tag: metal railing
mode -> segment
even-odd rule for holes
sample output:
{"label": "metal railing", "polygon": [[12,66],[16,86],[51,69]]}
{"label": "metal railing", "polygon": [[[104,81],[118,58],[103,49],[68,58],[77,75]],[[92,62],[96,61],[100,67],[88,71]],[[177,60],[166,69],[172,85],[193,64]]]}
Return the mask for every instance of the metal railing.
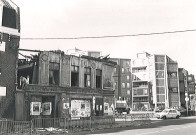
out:
{"label": "metal railing", "polygon": [[22,134],[26,133],[30,134],[35,133],[43,133],[47,132],[54,133],[60,132],[58,133],[64,133],[69,131],[73,131],[90,130],[93,128],[97,128],[101,126],[108,125],[113,126],[111,125],[115,123],[114,117],[112,116],[92,116],[94,117],[90,117],[70,118],[37,118],[33,119],[30,121],[14,121],[5,119],[1,119],[0,122],[0,134],[6,134],[13,133]]}
{"label": "metal railing", "polygon": [[31,125],[30,121],[14,121],[5,119],[1,119],[0,122],[0,134],[16,133],[30,133],[31,131]]}
{"label": "metal railing", "polygon": [[121,121],[121,122],[125,121],[125,123],[129,121],[145,121],[150,119],[151,115],[151,114],[146,113],[148,114],[133,114],[114,116],[116,117],[110,116],[94,116],[90,117],[70,118],[37,118],[33,119],[30,121],[15,121],[4,119],[0,119],[0,134],[41,134],[39,133],[44,134],[47,132],[56,134],[59,133],[65,133],[74,131],[90,130],[95,129],[106,128],[110,128],[114,126],[114,125],[118,123],[117,121]]}
{"label": "metal railing", "polygon": [[144,120],[151,120],[149,119],[154,117],[154,113],[133,113],[133,114],[119,115],[115,116],[115,121],[126,121],[124,122],[129,121]]}

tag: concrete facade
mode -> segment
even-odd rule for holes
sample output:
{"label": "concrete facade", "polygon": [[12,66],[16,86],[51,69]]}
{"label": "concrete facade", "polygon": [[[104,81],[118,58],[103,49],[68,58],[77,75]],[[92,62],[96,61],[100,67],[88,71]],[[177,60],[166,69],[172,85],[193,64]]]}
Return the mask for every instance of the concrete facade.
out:
{"label": "concrete facade", "polygon": [[[150,79],[151,71],[150,67],[151,68],[152,67],[150,61],[150,59],[151,55],[147,53],[138,53],[137,55],[137,59],[134,59],[132,62],[132,75],[133,73],[132,82],[132,102],[133,110],[149,110],[151,107],[152,109],[152,87]],[[138,109],[138,107],[140,103],[143,107],[141,108],[140,106]]]}
{"label": "concrete facade", "polygon": [[166,55],[154,55],[155,69],[155,77],[154,81],[156,82],[153,88],[154,88],[153,93],[155,108],[164,108],[179,107],[180,105],[180,95],[179,86],[178,67],[178,63],[175,61],[174,61]]}
{"label": "concrete facade", "polygon": [[138,53],[137,55],[137,59],[133,60],[132,68],[133,78],[133,104],[137,104],[139,103],[143,104],[146,109],[153,109],[153,108],[157,109],[157,108],[161,109],[173,107],[179,107],[180,105],[180,97],[179,86],[178,67],[178,63],[174,61],[166,55],[152,55],[145,52],[143,53]]}

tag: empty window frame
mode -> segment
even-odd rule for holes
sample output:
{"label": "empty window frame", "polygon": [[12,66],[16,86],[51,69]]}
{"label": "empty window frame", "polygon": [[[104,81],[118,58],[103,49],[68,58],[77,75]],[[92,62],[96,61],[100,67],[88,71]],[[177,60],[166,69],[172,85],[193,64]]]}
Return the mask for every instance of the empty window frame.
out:
{"label": "empty window frame", "polygon": [[86,67],[84,69],[84,86],[87,87],[91,87],[91,69]]}
{"label": "empty window frame", "polygon": [[52,85],[59,85],[59,70],[60,68],[59,63],[50,63],[49,66],[49,84]]}
{"label": "empty window frame", "polygon": [[72,65],[71,68],[71,86],[79,86],[79,67],[74,65]]}
{"label": "empty window frame", "polygon": [[127,88],[130,88],[130,83],[127,83]]}
{"label": "empty window frame", "polygon": [[102,70],[96,69],[96,88],[102,88]]}
{"label": "empty window frame", "polygon": [[16,11],[13,9],[5,7],[3,7],[3,11],[2,26],[3,26],[11,28],[16,28]]}

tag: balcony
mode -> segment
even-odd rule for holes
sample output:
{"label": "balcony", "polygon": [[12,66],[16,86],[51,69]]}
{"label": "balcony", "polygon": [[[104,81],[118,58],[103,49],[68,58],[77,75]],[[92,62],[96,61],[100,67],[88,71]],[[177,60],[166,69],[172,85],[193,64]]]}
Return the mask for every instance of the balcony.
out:
{"label": "balcony", "polygon": [[148,102],[148,97],[134,97],[133,100],[133,102]]}
{"label": "balcony", "polygon": [[176,78],[168,78],[168,87],[178,87],[178,79]]}
{"label": "balcony", "polygon": [[133,88],[148,88],[148,85],[133,85]]}
{"label": "balcony", "polygon": [[177,63],[168,63],[167,66],[167,71],[170,72],[178,72],[178,67]]}

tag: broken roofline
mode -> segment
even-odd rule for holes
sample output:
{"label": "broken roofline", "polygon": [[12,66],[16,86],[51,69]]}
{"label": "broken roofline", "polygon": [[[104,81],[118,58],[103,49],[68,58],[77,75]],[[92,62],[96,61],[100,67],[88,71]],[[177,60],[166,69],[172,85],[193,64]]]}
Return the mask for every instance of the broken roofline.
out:
{"label": "broken roofline", "polygon": [[[92,57],[90,56],[82,55],[81,58],[83,58],[91,60],[95,60],[96,61],[109,63],[115,65],[117,65],[117,63],[113,61],[101,59],[101,58]],[[36,50],[24,49],[20,49],[20,48],[17,50],[22,51],[37,52],[41,53],[42,52],[49,52],[60,53],[64,54],[68,56],[73,56],[77,57],[79,56],[65,54],[64,51],[58,50],[56,50],[52,51],[54,50],[50,51],[46,51]]]}

